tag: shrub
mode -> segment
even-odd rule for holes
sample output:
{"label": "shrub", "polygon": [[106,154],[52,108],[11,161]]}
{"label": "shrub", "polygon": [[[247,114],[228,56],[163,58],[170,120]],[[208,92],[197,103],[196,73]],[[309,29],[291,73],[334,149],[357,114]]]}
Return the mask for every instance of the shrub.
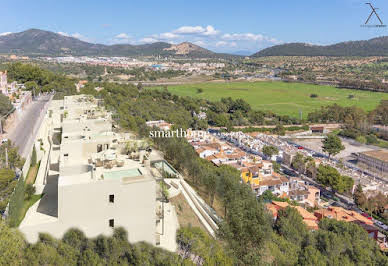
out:
{"label": "shrub", "polygon": [[33,166],[35,166],[37,162],[37,155],[36,151],[35,144],[33,146],[33,150],[32,152],[30,165]]}
{"label": "shrub", "polygon": [[35,194],[36,190],[36,188],[31,184],[27,184],[25,190],[25,195],[28,200],[32,198],[31,197]]}
{"label": "shrub", "polygon": [[19,218],[22,214],[24,202],[25,192],[25,183],[23,177],[20,177],[16,186],[13,194],[10,199],[9,206],[9,213],[8,222],[11,227],[15,227],[18,226],[19,220]]}

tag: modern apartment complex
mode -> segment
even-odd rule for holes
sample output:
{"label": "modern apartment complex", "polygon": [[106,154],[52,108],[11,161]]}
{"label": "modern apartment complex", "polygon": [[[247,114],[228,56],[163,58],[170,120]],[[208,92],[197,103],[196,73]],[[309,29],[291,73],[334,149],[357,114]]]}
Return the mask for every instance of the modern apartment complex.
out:
{"label": "modern apartment complex", "polygon": [[62,237],[65,232],[71,228],[77,228],[83,231],[87,237],[95,237],[101,234],[110,235],[115,227],[122,227],[127,230],[130,242],[145,241],[152,244],[156,244],[156,182],[149,170],[149,165],[141,155],[139,160],[133,160],[122,151],[128,141],[132,141],[128,133],[119,133],[113,132],[110,114],[104,110],[96,99],[83,95],[67,96],[62,100],[53,101],[48,112],[49,133],[50,151],[48,156],[46,173],[35,183],[44,195],[37,206],[33,206],[28,212],[20,227],[29,242],[36,242],[39,232],[46,232],[58,238]]}

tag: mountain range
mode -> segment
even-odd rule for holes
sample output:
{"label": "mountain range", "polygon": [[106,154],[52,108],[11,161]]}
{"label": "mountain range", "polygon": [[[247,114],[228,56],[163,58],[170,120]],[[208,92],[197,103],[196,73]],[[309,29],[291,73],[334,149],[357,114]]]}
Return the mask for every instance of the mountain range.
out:
{"label": "mountain range", "polygon": [[147,44],[136,45],[126,44],[117,44],[113,45],[95,44],[83,41],[76,38],[48,31],[37,29],[31,29],[21,32],[8,34],[0,37],[0,53],[7,54],[17,54],[43,56],[47,55],[54,56],[67,56],[65,55],[84,56],[146,56],[157,55],[166,56],[171,55],[193,57],[223,57],[232,55],[220,54],[216,53],[191,43],[187,42],[175,45],[164,42],[158,42]]}
{"label": "mountain range", "polygon": [[369,40],[341,42],[336,44],[330,45],[315,45],[304,43],[288,43],[280,45],[273,46],[262,50],[252,55],[252,57],[277,56],[388,56],[388,36],[384,36],[382,37],[374,38]]}
{"label": "mountain range", "polygon": [[[247,55],[248,51],[238,51],[233,54],[216,53],[189,42],[185,42],[178,44],[172,44],[165,42],[158,42],[147,44],[136,45],[128,44],[119,44],[109,45],[89,43],[75,38],[52,32],[38,29],[30,29],[25,31],[0,36],[0,54],[11,54],[37,56],[65,56],[69,55],[80,56],[156,56],[154,55],[166,56],[198,58],[233,58]],[[388,36],[384,36],[368,40],[343,42],[330,45],[315,45],[304,43],[288,43],[269,47],[251,55],[251,57],[276,56],[388,56]]]}

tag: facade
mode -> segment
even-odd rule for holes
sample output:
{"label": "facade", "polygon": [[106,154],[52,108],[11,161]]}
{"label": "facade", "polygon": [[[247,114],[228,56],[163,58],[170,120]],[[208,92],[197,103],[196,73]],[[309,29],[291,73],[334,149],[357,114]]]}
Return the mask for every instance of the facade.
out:
{"label": "facade", "polygon": [[290,177],[290,187],[289,198],[292,200],[296,201],[300,204],[307,205],[311,207],[314,207],[320,204],[320,190],[317,188],[313,186],[306,184],[306,182],[299,178],[292,177],[291,179]]}
{"label": "facade", "polygon": [[4,95],[5,93],[5,92],[7,88],[7,71],[3,72],[0,71],[0,90]]}
{"label": "facade", "polygon": [[[57,238],[61,238],[65,232],[72,228],[77,228],[83,231],[88,238],[96,237],[101,234],[110,235],[115,227],[123,227],[128,232],[129,242],[145,241],[151,244],[156,244],[156,182],[147,167],[139,161],[132,160],[120,152],[124,144],[128,142],[127,136],[112,132],[112,126],[109,113],[97,107],[97,103],[91,98],[81,95],[79,96],[66,96],[63,101],[53,101],[51,108],[53,120],[51,139],[52,146],[49,155],[49,169],[44,178],[41,191],[44,195],[35,209],[31,208],[20,226],[20,230],[25,234],[27,241],[32,242],[37,241],[39,233],[46,232]],[[61,143],[55,143],[54,136],[57,132],[62,132]]]}
{"label": "facade", "polygon": [[365,165],[370,169],[376,171],[378,171],[384,174],[388,174],[388,151],[386,150],[375,150],[371,151],[363,152],[358,153],[358,163]]}

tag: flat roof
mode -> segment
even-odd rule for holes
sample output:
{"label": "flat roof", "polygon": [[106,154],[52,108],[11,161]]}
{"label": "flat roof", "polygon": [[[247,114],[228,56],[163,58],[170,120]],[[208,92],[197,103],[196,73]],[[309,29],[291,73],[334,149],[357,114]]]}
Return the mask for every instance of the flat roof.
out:
{"label": "flat roof", "polygon": [[116,171],[106,172],[103,174],[104,178],[105,179],[128,178],[132,177],[141,176],[142,175],[141,171],[137,168],[133,168],[135,169],[129,169]]}
{"label": "flat roof", "polygon": [[371,150],[373,151],[360,152],[360,154],[361,154],[378,159],[385,162],[388,162],[388,151],[386,150]]}

